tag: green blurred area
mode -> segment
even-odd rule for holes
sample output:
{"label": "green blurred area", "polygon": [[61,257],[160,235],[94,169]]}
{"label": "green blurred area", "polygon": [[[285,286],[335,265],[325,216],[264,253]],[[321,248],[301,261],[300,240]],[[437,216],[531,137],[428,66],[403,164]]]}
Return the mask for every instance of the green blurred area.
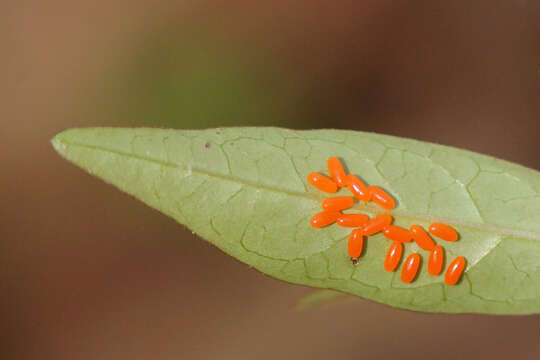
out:
{"label": "green blurred area", "polygon": [[112,125],[123,126],[144,126],[174,128],[202,128],[226,126],[282,126],[292,128],[304,128],[324,123],[305,95],[309,89],[309,82],[300,78],[276,55],[258,48],[244,46],[230,39],[224,40],[209,31],[194,38],[186,35],[192,32],[165,28],[136,43],[132,50],[125,53],[103,76],[101,83],[87,105],[93,117]]}

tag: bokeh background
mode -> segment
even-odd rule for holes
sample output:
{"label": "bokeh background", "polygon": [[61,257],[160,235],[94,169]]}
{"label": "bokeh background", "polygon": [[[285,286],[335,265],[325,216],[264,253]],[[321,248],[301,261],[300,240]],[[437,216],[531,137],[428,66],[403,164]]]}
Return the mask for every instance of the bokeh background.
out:
{"label": "bokeh background", "polygon": [[312,289],[276,281],[227,256],[195,236],[180,225],[62,160],[51,147],[48,139],[65,128],[98,125],[197,128],[237,125],[272,125],[299,128],[344,128],[398,135],[470,149],[540,169],[540,2],[534,0],[478,1],[264,1],[226,0],[175,1],[111,0],[78,1],[0,0],[0,165],[0,358],[5,359],[357,359],[416,359],[421,358],[540,359],[540,316],[507,317],[413,313],[354,298],[311,310],[297,311],[294,304]]}

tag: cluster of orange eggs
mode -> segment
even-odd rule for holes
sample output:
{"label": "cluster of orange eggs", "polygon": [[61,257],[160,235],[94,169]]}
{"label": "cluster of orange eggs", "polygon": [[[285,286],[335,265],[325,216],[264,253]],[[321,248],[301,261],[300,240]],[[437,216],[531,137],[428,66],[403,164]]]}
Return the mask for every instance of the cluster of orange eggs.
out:
{"label": "cluster of orange eggs", "polygon": [[[318,228],[324,227],[334,223],[346,227],[354,227],[350,235],[348,245],[348,253],[353,264],[357,264],[364,248],[364,238],[379,232],[392,241],[387,253],[384,264],[385,270],[391,272],[396,270],[401,260],[403,251],[403,243],[414,241],[422,249],[430,252],[428,264],[428,273],[434,276],[438,275],[442,272],[445,256],[443,247],[436,244],[432,237],[420,225],[412,225],[409,230],[392,224],[394,218],[389,214],[382,214],[370,219],[367,215],[359,213],[343,213],[343,211],[352,207],[354,203],[354,198],[350,196],[338,196],[325,199],[322,204],[323,211],[314,215],[311,219],[311,226]],[[395,208],[395,200],[381,188],[376,186],[367,186],[356,176],[345,172],[340,160],[336,157],[329,157],[328,162],[328,169],[331,177],[316,173],[310,173],[307,178],[309,183],[320,190],[329,193],[336,193],[339,188],[347,187],[358,200],[366,202],[371,201],[386,210],[391,210]],[[406,259],[402,269],[401,278],[403,282],[410,283],[415,279],[422,259],[418,253],[413,253]],[[465,259],[460,256],[454,259],[447,268],[445,275],[445,284],[452,285],[457,283],[461,277],[466,265]],[[459,235],[452,227],[443,223],[435,222],[430,225],[429,232],[433,235],[446,241],[453,242],[458,240]]]}

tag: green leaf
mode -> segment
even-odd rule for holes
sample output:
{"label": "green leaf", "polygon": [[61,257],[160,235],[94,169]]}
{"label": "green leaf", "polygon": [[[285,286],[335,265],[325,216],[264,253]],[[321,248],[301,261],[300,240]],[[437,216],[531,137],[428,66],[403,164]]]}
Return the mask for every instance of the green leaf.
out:
{"label": "green leaf", "polygon": [[[90,128],[68,130],[56,136],[52,142],[57,151],[68,160],[175,219],[227,253],[271,276],[293,283],[338,290],[397,307],[428,312],[515,314],[540,312],[540,173],[505,161],[458,149],[400,138],[359,132],[330,130],[297,131],[275,128],[226,128],[197,131],[152,129]],[[401,283],[399,273],[384,272],[383,263],[389,242],[380,234],[368,238],[365,252],[358,266],[353,266],[347,256],[346,244],[350,229],[334,225],[321,229],[311,228],[309,218],[318,211],[325,195],[306,184],[306,175],[313,171],[325,172],[326,159],[333,155],[341,157],[350,172],[361,176],[367,183],[382,186],[397,199],[397,208],[391,212],[397,225],[407,227],[415,223],[426,227],[435,220],[453,224],[462,238],[454,243],[438,242],[446,248],[447,264],[456,256],[465,256],[468,264],[461,282],[454,286],[444,285],[444,275],[430,276],[426,268],[428,254],[412,243],[406,244],[404,256],[418,251],[423,259],[418,278],[411,284]],[[381,213],[381,209],[370,203],[355,205],[355,209],[371,216]]]}

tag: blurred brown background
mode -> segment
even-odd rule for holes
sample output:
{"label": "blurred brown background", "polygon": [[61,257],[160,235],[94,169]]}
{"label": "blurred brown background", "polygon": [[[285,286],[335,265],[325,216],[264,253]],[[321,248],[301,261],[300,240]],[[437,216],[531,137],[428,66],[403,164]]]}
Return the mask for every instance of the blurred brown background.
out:
{"label": "blurred brown background", "polygon": [[54,134],[69,127],[98,125],[197,128],[233,125],[273,125],[300,128],[335,127],[394,134],[471,149],[540,169],[539,137],[540,133],[540,2],[527,0],[456,2],[356,1],[121,1],[9,0],[0,2],[1,135],[0,152],[0,303],[1,359],[318,359],[416,359],[421,358],[540,359],[539,316],[505,317],[467,315],[434,315],[408,312],[353,298],[326,307],[299,312],[293,309],[298,298],[312,290],[275,281],[221,253],[174,222],[57,157],[48,141]]}

